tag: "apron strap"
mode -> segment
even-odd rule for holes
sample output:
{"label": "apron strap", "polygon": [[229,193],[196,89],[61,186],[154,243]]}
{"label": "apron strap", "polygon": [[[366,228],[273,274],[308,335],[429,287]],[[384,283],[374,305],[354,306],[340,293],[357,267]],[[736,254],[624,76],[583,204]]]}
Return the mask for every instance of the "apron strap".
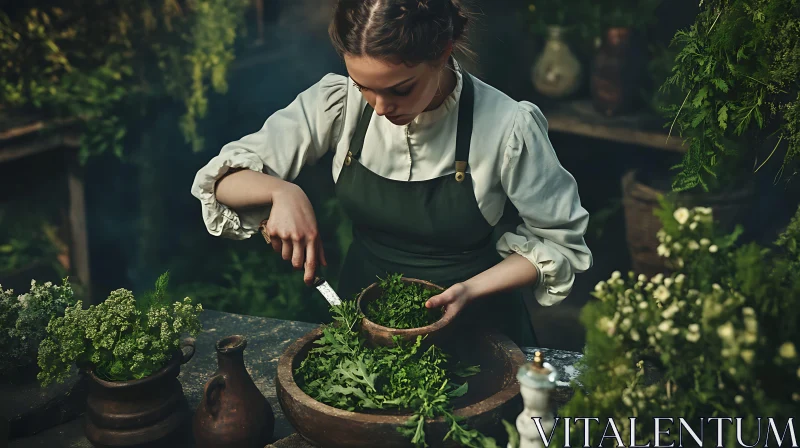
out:
{"label": "apron strap", "polygon": [[468,165],[473,123],[473,115],[474,89],[472,80],[468,72],[461,69],[463,85],[460,100],[457,128],[456,147],[456,156],[455,167],[456,171],[455,178],[457,182],[463,182]]}
{"label": "apron strap", "polygon": [[351,164],[353,158],[358,158],[360,152],[363,147],[366,133],[372,116],[373,108],[367,103],[358,124],[352,139],[351,140],[348,153],[345,159],[345,165],[348,166]]}

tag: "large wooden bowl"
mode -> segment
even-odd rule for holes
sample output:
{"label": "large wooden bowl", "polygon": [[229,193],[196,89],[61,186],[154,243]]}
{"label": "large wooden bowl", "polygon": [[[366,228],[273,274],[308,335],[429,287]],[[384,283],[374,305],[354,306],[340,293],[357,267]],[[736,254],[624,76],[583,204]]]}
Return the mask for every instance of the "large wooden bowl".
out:
{"label": "large wooden bowl", "polygon": [[[398,337],[405,341],[414,342],[418,336],[425,336],[424,347],[431,344],[446,345],[453,334],[453,327],[449,325],[453,319],[452,314],[442,313],[441,308],[428,310],[429,314],[439,317],[434,323],[422,327],[406,329],[392,328],[380,325],[366,317],[366,312],[369,304],[381,298],[383,291],[377,282],[362,291],[357,298],[357,306],[364,316],[361,323],[361,332],[370,346],[391,346],[395,343],[393,337]],[[418,284],[427,289],[440,292],[445,289],[428,281],[402,277],[401,281],[407,284]]]}
{"label": "large wooden bowl", "polygon": [[[314,341],[321,337],[323,331],[319,328],[308,333],[287,348],[279,360],[276,383],[277,395],[281,407],[287,419],[299,434],[315,446],[328,448],[391,447],[411,447],[410,440],[396,430],[410,418],[410,413],[401,414],[389,411],[369,413],[345,411],[314,400],[300,389],[294,379],[293,373],[312,348]],[[466,418],[463,424],[501,442],[508,438],[502,422],[502,418],[513,424],[523,407],[516,375],[525,358],[521,350],[508,338],[496,333],[475,333],[460,341],[452,352],[458,359],[481,367],[481,373],[468,378],[469,388],[467,394],[452,401],[455,416]],[[427,442],[434,447],[459,446],[450,440],[445,443],[442,439],[450,429],[442,416],[426,421],[425,429]]]}

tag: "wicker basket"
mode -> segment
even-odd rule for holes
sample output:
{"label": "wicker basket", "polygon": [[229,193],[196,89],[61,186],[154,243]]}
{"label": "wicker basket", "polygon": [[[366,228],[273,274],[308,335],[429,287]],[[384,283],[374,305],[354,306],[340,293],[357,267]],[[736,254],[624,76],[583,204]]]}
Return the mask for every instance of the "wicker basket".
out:
{"label": "wicker basket", "polygon": [[[658,196],[670,193],[647,185],[637,179],[638,170],[631,170],[624,175],[622,180],[623,198],[627,242],[634,272],[652,276],[658,273],[668,274],[669,270],[664,261],[657,253],[659,243],[656,235],[661,226],[661,221],[652,213],[659,207]],[[733,192],[718,194],[707,194],[703,192],[681,193],[674,198],[679,206],[691,207],[700,206],[712,208],[715,222],[721,230],[730,231],[738,224],[746,224],[748,209],[752,206],[755,196],[754,185],[748,185]]]}

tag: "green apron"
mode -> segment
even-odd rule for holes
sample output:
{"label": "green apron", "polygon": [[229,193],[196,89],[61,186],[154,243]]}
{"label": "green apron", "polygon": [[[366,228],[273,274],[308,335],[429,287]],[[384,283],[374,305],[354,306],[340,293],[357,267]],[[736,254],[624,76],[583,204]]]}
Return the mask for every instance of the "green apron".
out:
{"label": "green apron", "polygon": [[[354,133],[346,160],[335,186],[337,198],[353,224],[353,241],[346,256],[336,289],[344,300],[352,298],[366,287],[390,274],[399,273],[407,277],[426,280],[446,288],[469,279],[503,260],[496,250],[492,227],[481,213],[474,194],[471,175],[466,171],[472,133],[474,89],[469,73],[463,72],[463,86],[459,107],[456,155],[456,174],[423,181],[398,181],[381,177],[360,164],[359,157],[374,109],[367,104]],[[525,304],[519,290],[478,299],[463,309],[457,317],[459,324],[471,327],[486,326],[500,330],[521,346],[538,346]]]}

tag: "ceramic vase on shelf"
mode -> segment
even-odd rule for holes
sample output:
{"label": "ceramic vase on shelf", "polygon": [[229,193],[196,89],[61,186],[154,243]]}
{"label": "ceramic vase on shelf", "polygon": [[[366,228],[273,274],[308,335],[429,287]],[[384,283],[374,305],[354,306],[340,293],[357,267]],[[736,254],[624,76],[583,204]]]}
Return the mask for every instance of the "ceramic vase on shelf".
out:
{"label": "ceramic vase on shelf", "polygon": [[632,29],[623,27],[613,27],[606,30],[600,46],[595,54],[591,74],[591,93],[594,106],[597,111],[608,116],[620,115],[632,111],[636,105],[637,96],[642,85],[646,69],[646,51],[642,44],[642,40],[638,38]]}
{"label": "ceramic vase on shelf", "polygon": [[580,86],[582,75],[582,68],[580,62],[564,39],[564,29],[559,26],[550,26],[545,44],[542,52],[537,59],[532,69],[532,82],[539,93],[548,97],[558,99],[567,97],[575,92]]}

